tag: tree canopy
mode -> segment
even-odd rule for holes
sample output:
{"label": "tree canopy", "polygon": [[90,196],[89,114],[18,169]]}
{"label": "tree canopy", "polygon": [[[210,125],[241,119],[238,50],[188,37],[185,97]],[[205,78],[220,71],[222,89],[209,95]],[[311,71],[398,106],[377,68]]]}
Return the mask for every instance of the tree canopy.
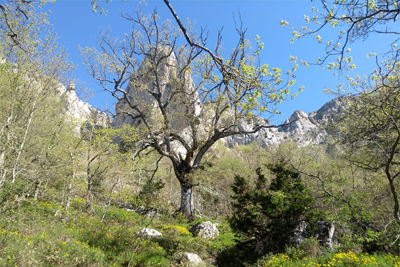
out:
{"label": "tree canopy", "polygon": [[107,32],[103,32],[99,44],[100,50],[86,48],[82,51],[89,71],[96,80],[119,101],[116,120],[122,115],[129,117],[129,122],[139,124],[142,131],[142,141],[137,153],[148,148],[154,149],[163,157],[169,158],[173,164],[175,173],[182,186],[182,197],[181,212],[193,216],[193,208],[188,199],[192,198],[191,188],[196,184],[192,177],[193,173],[198,167],[206,152],[219,140],[228,136],[254,133],[262,128],[276,127],[268,124],[256,125],[251,129],[245,129],[240,125],[258,112],[278,112],[275,105],[290,96],[289,89],[294,83],[291,73],[297,66],[286,72],[278,68],[272,68],[267,64],[261,63],[259,53],[265,45],[256,37],[254,43],[255,48],[251,49],[250,43],[245,37],[246,32],[241,23],[237,24],[238,40],[237,46],[227,55],[223,53],[222,44],[223,36],[219,34],[217,43],[212,50],[207,47],[207,35],[202,31],[198,36],[190,27],[184,27],[168,2],[165,1],[175,17],[179,27],[174,27],[171,22],[159,23],[156,10],[151,16],[138,13],[134,16],[124,15],[128,23],[132,23],[132,32],[126,34],[123,40],[117,41],[111,38]]}

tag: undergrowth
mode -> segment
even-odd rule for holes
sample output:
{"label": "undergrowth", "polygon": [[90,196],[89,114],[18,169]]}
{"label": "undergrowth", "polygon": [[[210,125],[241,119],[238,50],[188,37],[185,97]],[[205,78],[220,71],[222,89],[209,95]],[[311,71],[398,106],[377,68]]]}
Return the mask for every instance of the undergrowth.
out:
{"label": "undergrowth", "polygon": [[[194,253],[200,256],[205,263],[199,266],[212,266],[211,262],[217,257],[218,266],[251,266],[242,262],[239,257],[241,252],[237,250],[238,239],[234,235],[227,222],[219,222],[220,235],[215,240],[206,240],[199,237],[193,237],[189,230],[191,225],[204,219],[190,223],[181,218],[174,218],[167,214],[161,214],[159,219],[150,219],[131,211],[127,211],[116,207],[110,207],[101,222],[105,209],[94,205],[92,212],[88,213],[84,212],[84,201],[80,199],[75,199],[72,204],[66,221],[62,222],[59,210],[60,206],[54,203],[46,202],[25,201],[21,202],[19,207],[2,213],[0,219],[0,266],[117,266],[127,266],[131,260],[131,266],[189,266],[182,261],[181,253],[185,252]],[[384,266],[391,266],[400,267],[399,258],[390,254],[384,255],[373,255],[356,253],[352,251],[332,253],[327,252],[321,253],[318,248],[313,248],[311,240],[307,244],[296,248],[287,248],[284,254],[269,254],[259,259],[253,266]],[[161,238],[148,239],[139,237],[138,233],[145,225],[164,234]]]}

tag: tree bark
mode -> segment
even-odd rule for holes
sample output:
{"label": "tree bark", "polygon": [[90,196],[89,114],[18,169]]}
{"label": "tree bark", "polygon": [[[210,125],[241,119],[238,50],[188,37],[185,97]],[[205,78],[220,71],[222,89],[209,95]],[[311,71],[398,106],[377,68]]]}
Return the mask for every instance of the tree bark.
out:
{"label": "tree bark", "polygon": [[190,220],[194,219],[194,212],[193,193],[193,186],[192,184],[182,183],[181,181],[181,204],[180,208],[178,212],[182,214],[187,218]]}
{"label": "tree bark", "polygon": [[193,180],[193,175],[196,169],[188,165],[186,161],[182,161],[174,166],[175,174],[180,184],[181,188],[181,201],[179,210],[177,210],[177,214],[181,214],[185,216],[189,220],[194,220],[194,212],[193,189],[194,185]]}
{"label": "tree bark", "polygon": [[38,198],[40,189],[42,182],[42,181],[43,180],[39,179],[35,182],[35,187],[34,200],[36,201]]}

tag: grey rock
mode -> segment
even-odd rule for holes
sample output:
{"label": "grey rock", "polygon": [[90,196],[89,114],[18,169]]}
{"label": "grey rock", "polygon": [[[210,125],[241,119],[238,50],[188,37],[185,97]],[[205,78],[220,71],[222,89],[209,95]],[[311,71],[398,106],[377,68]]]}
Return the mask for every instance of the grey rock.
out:
{"label": "grey rock", "polygon": [[59,84],[58,89],[65,102],[66,106],[67,115],[69,115],[73,122],[77,124],[77,130],[79,131],[83,123],[88,122],[97,126],[106,127],[110,122],[110,117],[106,113],[102,112],[95,108],[90,105],[90,104],[83,101],[77,96],[75,89],[75,85],[71,82],[66,90],[65,85]]}
{"label": "grey rock", "polygon": [[[59,98],[64,105],[67,117],[72,123],[76,125],[75,132],[79,134],[82,126],[85,122],[89,122],[96,126],[100,127],[104,127],[110,124],[110,117],[105,113],[100,111],[89,104],[83,101],[76,95],[75,86],[73,83],[70,83],[67,88],[63,84],[56,80],[47,81],[49,79],[45,79],[47,85],[43,87],[49,86],[54,92],[56,97]],[[41,85],[42,81],[45,76],[39,73],[33,73],[24,78],[32,84],[36,84],[38,90],[42,90]],[[0,64],[5,64],[7,61],[0,50]],[[18,68],[16,64],[11,64],[11,69],[17,72]]]}
{"label": "grey rock", "polygon": [[[301,146],[305,146],[311,144],[319,144],[324,143],[329,131],[325,128],[330,123],[336,121],[338,117],[345,111],[349,101],[349,98],[345,97],[338,97],[324,104],[319,110],[309,113],[299,110],[295,111],[283,124],[282,126],[275,128],[264,128],[253,134],[249,134],[237,135],[225,138],[223,142],[229,147],[233,147],[239,145],[245,145],[256,142],[265,147],[280,145],[283,142],[291,140]],[[242,123],[241,127],[248,129],[253,129],[260,125],[268,126],[268,122],[263,117],[255,116],[246,123]]]}
{"label": "grey rock", "polygon": [[[152,128],[152,132],[161,132],[164,126],[161,111],[158,107],[159,103],[153,95],[159,95],[162,105],[168,104],[166,108],[166,113],[171,126],[171,130],[180,135],[185,141],[190,142],[190,135],[189,122],[186,117],[189,115],[200,123],[200,115],[202,107],[197,90],[189,72],[183,74],[185,79],[177,79],[177,64],[175,53],[170,51],[170,47],[157,48],[152,48],[144,59],[137,71],[132,75],[129,83],[125,91],[130,103],[138,107],[141,111],[147,122]],[[137,116],[139,113],[131,108],[125,98],[116,103],[116,114],[112,122],[112,128],[121,128],[123,124],[127,124],[143,130],[144,135],[148,134],[147,130],[144,126],[141,118],[132,118],[132,116]],[[186,155],[186,150],[179,141],[172,141],[171,146],[177,154]],[[157,64],[157,72],[151,67],[156,60]],[[157,86],[154,80],[154,76],[157,76]]]}
{"label": "grey rock", "polygon": [[309,225],[307,222],[303,221],[299,223],[299,224],[294,231],[293,238],[292,236],[291,241],[296,245],[298,245],[302,243],[305,239],[309,237]]}
{"label": "grey rock", "polygon": [[153,238],[158,237],[162,237],[162,234],[159,232],[153,229],[149,228],[144,228],[138,232],[137,236],[140,237]]}
{"label": "grey rock", "polygon": [[330,249],[331,250],[333,250],[333,245],[337,245],[338,243],[337,237],[334,235],[335,231],[335,227],[334,224],[326,221],[319,221],[316,223],[318,231],[317,232],[313,234],[313,237],[319,240],[320,245],[321,245]]}
{"label": "grey rock", "polygon": [[331,250],[333,249],[333,245],[339,245],[338,240],[335,234],[335,227],[333,223],[326,221],[319,221],[315,223],[314,227],[310,226],[307,222],[303,221],[302,220],[296,228],[291,239],[295,245],[300,245],[306,238],[310,238],[312,237],[318,240],[320,245],[327,248]]}
{"label": "grey rock", "polygon": [[191,266],[196,266],[204,262],[202,260],[197,254],[192,253],[184,252],[179,254],[181,263],[188,263],[190,267]]}
{"label": "grey rock", "polygon": [[219,232],[216,226],[218,225],[213,223],[209,221],[204,221],[204,222],[197,224],[193,225],[189,231],[190,232],[196,237],[197,236],[204,237],[202,238],[209,239],[214,239],[219,236]]}
{"label": "grey rock", "polygon": [[[177,94],[182,94],[182,91],[173,91],[176,86],[177,68],[175,53],[170,51],[169,47],[163,48],[152,48],[144,59],[139,68],[133,76],[125,91],[130,101],[138,107],[150,120],[155,128],[163,126],[157,118],[161,116],[156,99],[153,97],[152,93],[163,95],[161,100],[162,104],[169,100],[172,93]],[[189,73],[187,73],[185,88],[185,93],[191,95],[189,103],[174,102],[170,102],[167,109],[167,113],[170,118],[172,127],[177,131],[181,131],[188,126],[184,122],[187,121],[180,118],[190,112],[195,117],[199,116],[201,109],[201,103],[193,81]],[[121,128],[123,124],[128,124],[134,126],[140,126],[141,119],[134,119],[126,113],[137,115],[129,106],[126,100],[120,100],[116,105],[116,115],[112,123],[113,128]],[[157,67],[157,78],[158,86],[155,85],[154,80],[155,73],[151,68],[153,61],[157,61],[163,57],[166,57],[162,63]],[[151,59],[156,56],[155,60]]]}

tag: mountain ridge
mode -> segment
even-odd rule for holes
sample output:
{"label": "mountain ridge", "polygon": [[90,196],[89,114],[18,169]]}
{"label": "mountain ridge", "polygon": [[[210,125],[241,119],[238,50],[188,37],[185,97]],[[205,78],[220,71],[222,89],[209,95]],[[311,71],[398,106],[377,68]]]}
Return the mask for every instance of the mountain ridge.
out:
{"label": "mountain ridge", "polygon": [[[280,126],[260,129],[257,133],[241,135],[236,135],[228,137],[223,140],[224,144],[229,147],[233,147],[237,145],[247,145],[253,142],[257,142],[266,147],[279,145],[281,143],[290,140],[295,142],[302,147],[311,144],[323,144],[328,133],[325,129],[325,125],[331,122],[336,121],[338,116],[344,112],[346,108],[348,98],[341,96],[333,99],[324,104],[321,108],[313,112],[307,113],[301,110],[297,110]],[[240,126],[243,127],[254,127],[258,125],[260,121],[264,121],[264,126],[269,126],[267,121],[263,118],[259,116],[254,116],[249,124]]]}

